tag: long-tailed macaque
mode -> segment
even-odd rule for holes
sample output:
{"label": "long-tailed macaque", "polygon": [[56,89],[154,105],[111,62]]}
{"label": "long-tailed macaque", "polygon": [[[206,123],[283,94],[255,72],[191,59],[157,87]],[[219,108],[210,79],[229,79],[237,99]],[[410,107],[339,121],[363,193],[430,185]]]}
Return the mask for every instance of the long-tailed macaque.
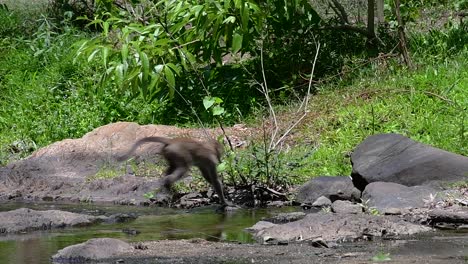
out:
{"label": "long-tailed macaque", "polygon": [[218,177],[216,170],[217,165],[220,161],[223,150],[222,144],[214,140],[202,142],[189,138],[180,138],[152,137],[146,137],[137,141],[127,153],[117,158],[118,161],[127,160],[140,145],[152,142],[160,143],[164,145],[161,151],[161,153],[168,163],[168,167],[165,173],[165,177],[163,180],[163,186],[169,190],[172,184],[184,177],[189,170],[191,166],[195,166],[199,168],[204,178],[211,184],[218,195],[223,206],[229,205],[225,198],[222,184]]}

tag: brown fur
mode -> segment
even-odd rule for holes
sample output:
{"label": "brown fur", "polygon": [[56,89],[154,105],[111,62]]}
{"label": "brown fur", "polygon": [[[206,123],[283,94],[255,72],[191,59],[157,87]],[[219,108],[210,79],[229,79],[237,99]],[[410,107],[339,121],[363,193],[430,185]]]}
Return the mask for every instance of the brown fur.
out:
{"label": "brown fur", "polygon": [[168,163],[168,167],[165,173],[165,177],[163,180],[163,186],[168,189],[177,181],[184,177],[187,173],[192,165],[199,168],[203,176],[213,187],[218,195],[220,200],[223,205],[227,205],[223,190],[222,184],[218,177],[216,170],[217,165],[221,160],[223,148],[221,144],[215,140],[203,142],[198,141],[191,138],[180,138],[152,137],[146,137],[137,141],[128,152],[117,159],[119,161],[127,160],[139,146],[151,142],[164,144],[161,153]]}

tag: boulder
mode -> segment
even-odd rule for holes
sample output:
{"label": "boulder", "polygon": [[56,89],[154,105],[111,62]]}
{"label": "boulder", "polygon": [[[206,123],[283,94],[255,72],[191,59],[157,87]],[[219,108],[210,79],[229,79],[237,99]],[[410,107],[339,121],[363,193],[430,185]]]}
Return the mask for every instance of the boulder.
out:
{"label": "boulder", "polygon": [[360,144],[356,148],[351,156],[351,162],[353,167],[352,178],[354,185],[359,189],[363,191],[367,184],[380,181],[385,182],[392,182],[408,186],[433,184],[437,185],[443,183],[467,180],[468,170],[468,158],[460,155],[436,148],[420,143],[398,134],[377,134],[367,138]]}
{"label": "boulder", "polygon": [[310,180],[299,188],[296,198],[296,201],[304,205],[312,205],[319,197],[323,196],[331,200],[332,202],[336,200],[342,200],[359,201],[360,197],[360,191],[353,186],[352,180],[348,177],[336,177],[322,176]]}
{"label": "boulder", "polygon": [[94,239],[91,239],[83,243],[78,244],[66,247],[66,248],[59,250],[56,254],[52,256],[52,263],[83,263],[91,261],[97,261],[105,259],[109,259],[114,258],[119,255],[132,252],[134,249],[134,247],[127,243],[123,241],[117,239],[109,238],[98,238]]}
{"label": "boulder", "polygon": [[442,196],[438,190],[428,186],[416,186],[408,187],[400,184],[389,182],[374,182],[369,184],[368,184],[363,192],[362,199],[366,206],[376,208],[379,212],[384,213],[388,210],[392,211],[396,209],[404,209],[428,207],[430,203],[434,203],[441,200]]}
{"label": "boulder", "polygon": [[22,208],[11,211],[0,212],[0,234],[26,232],[38,230],[47,230],[57,228],[80,226],[86,226],[101,221],[99,217],[56,210],[38,211],[26,208]]}
{"label": "boulder", "polygon": [[383,216],[360,214],[352,214],[330,213],[319,212],[306,215],[303,219],[288,223],[269,226],[265,224],[263,229],[258,226],[252,229],[253,236],[258,242],[266,244],[285,244],[294,242],[309,241],[320,239],[326,242],[340,242],[372,239],[372,237],[390,237],[411,235],[432,230],[430,227],[414,224],[403,220],[395,216]]}
{"label": "boulder", "polygon": [[[202,129],[182,129],[170,126],[156,125],[147,125],[141,126],[135,123],[127,122],[120,122],[99,127],[77,139],[66,139],[52,144],[36,151],[27,158],[9,164],[5,167],[0,167],[0,200],[38,200],[76,202],[80,201],[125,204],[140,204],[148,201],[143,195],[161,186],[158,180],[160,175],[149,175],[154,177],[136,177],[125,168],[123,163],[115,163],[115,157],[128,150],[135,141],[145,136],[173,136],[184,135],[196,138],[203,138],[206,132]],[[134,156],[136,161],[147,160],[154,162],[159,159],[160,144],[146,144],[137,149]],[[97,173],[107,173],[116,177],[95,177]]]}

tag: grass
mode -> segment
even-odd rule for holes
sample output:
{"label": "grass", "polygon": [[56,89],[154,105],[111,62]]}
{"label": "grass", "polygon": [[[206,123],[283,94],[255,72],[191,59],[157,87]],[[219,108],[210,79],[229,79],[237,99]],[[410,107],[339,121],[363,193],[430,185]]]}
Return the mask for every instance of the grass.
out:
{"label": "grass", "polygon": [[[395,59],[377,61],[349,73],[339,81],[319,86],[310,101],[310,113],[296,130],[290,148],[286,148],[275,156],[271,164],[277,181],[299,184],[314,176],[323,175],[349,175],[351,171],[349,155],[358,144],[368,136],[378,133],[399,133],[421,142],[463,155],[468,155],[468,110],[468,52],[465,44],[453,51],[447,43],[458,39],[456,33],[466,37],[466,33],[455,31],[452,35],[431,33],[414,36],[413,58],[418,66],[416,70],[409,71]],[[88,38],[90,33],[81,31],[62,25],[57,29],[58,24],[38,15],[33,25],[16,26],[22,21],[18,15],[6,15],[0,11],[0,31],[4,33],[0,39],[0,137],[0,166],[26,156],[36,149],[65,138],[77,138],[97,127],[120,120],[135,121],[142,124],[151,123],[157,114],[160,106],[145,103],[138,98],[134,100],[110,87],[101,91],[96,91],[99,67],[84,60],[74,61],[74,42]],[[266,175],[261,167],[262,157],[251,158],[256,149],[252,148],[240,153],[241,161],[240,167],[244,173],[254,175]],[[278,107],[279,116],[287,121],[292,121],[297,106],[293,103],[288,107]],[[107,178],[115,176],[113,172],[104,168],[97,178]],[[158,168],[146,167],[140,173],[146,175],[148,171],[162,170]],[[260,124],[261,115],[246,118]],[[429,47],[431,52],[424,53]]]}
{"label": "grass", "polygon": [[[428,63],[430,57],[418,61],[419,68],[413,72],[398,66],[391,66],[382,73],[378,74],[377,66],[368,70],[352,81],[335,87],[328,85],[321,87],[321,91],[311,99],[310,116],[300,127],[300,136],[296,136],[297,146],[289,157],[305,156],[298,168],[292,171],[305,177],[312,175],[349,175],[351,171],[349,155],[357,145],[367,137],[377,133],[399,133],[420,142],[463,155],[468,155],[468,118],[466,108],[468,104],[468,63],[466,52],[441,62]],[[286,113],[293,112],[295,108],[291,107]],[[304,154],[311,151],[311,155]]]}

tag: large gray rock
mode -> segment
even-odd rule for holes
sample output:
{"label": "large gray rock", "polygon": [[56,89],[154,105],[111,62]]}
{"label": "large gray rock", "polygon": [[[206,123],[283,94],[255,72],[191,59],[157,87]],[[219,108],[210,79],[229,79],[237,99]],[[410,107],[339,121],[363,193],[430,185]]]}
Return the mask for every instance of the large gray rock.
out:
{"label": "large gray rock", "polygon": [[280,244],[320,239],[326,242],[334,242],[353,241],[361,239],[368,239],[372,237],[391,237],[415,234],[432,230],[428,227],[411,223],[403,220],[395,216],[380,216],[361,214],[348,214],[328,213],[318,212],[320,213],[307,214],[303,219],[289,223],[270,226],[266,226],[262,229],[257,226],[253,232],[253,236],[258,242],[268,244]]}
{"label": "large gray rock", "polygon": [[56,210],[38,211],[25,208],[21,208],[12,211],[0,212],[0,234],[27,232],[37,230],[47,230],[55,228],[59,228],[79,226],[86,226],[101,221],[99,217],[68,212]]}
{"label": "large gray rock", "polygon": [[368,184],[363,192],[362,199],[367,206],[376,208],[383,213],[388,209],[392,209],[396,208],[403,209],[427,207],[430,203],[434,203],[440,200],[443,195],[440,191],[428,186],[416,186],[408,187],[400,184],[388,182],[375,182]]}
{"label": "large gray rock", "polygon": [[127,243],[123,241],[117,239],[109,238],[98,238],[94,239],[91,239],[83,243],[70,246],[58,251],[52,258],[52,263],[84,263],[88,261],[95,261],[100,260],[111,259],[123,254],[132,252],[134,249],[134,247]]}
{"label": "large gray rock", "polygon": [[336,200],[342,200],[359,201],[361,194],[359,190],[354,187],[352,182],[349,177],[344,177],[338,176],[336,177],[322,176],[310,180],[299,188],[296,198],[296,201],[302,204],[312,205],[319,197],[323,196],[331,200],[332,202]]}
{"label": "large gray rock", "polygon": [[363,190],[367,184],[378,181],[399,183],[403,185],[410,186],[432,184],[436,184],[466,180],[468,176],[468,157],[466,157],[419,143],[399,134],[377,134],[369,137],[356,147],[351,157],[353,168],[352,176],[354,184],[358,189]]}

